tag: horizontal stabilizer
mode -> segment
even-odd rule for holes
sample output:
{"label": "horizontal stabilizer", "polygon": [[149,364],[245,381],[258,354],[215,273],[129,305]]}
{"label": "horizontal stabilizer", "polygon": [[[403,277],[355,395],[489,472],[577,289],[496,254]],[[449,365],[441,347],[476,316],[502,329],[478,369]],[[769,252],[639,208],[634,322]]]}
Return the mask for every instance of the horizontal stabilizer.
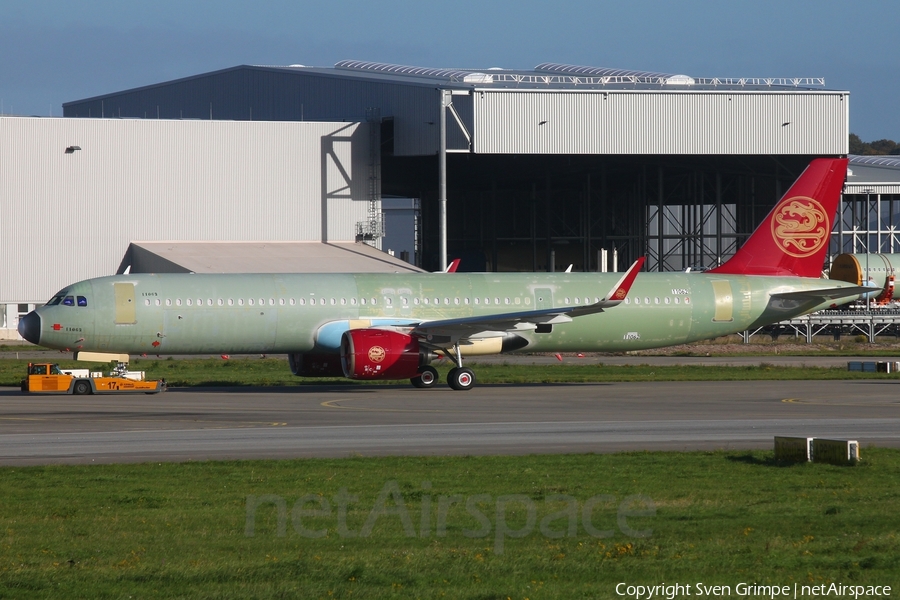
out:
{"label": "horizontal stabilizer", "polygon": [[861,287],[840,287],[824,289],[799,291],[794,292],[774,293],[769,296],[774,299],[825,302],[832,300],[850,298],[864,294],[870,294],[873,288]]}

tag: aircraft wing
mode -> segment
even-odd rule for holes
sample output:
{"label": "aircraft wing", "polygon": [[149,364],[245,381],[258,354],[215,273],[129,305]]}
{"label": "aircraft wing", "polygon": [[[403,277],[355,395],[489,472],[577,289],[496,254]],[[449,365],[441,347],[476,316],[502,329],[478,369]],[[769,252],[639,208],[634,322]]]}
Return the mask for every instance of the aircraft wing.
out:
{"label": "aircraft wing", "polygon": [[601,301],[589,305],[571,306],[449,319],[422,322],[412,326],[410,333],[426,341],[437,340],[443,343],[495,332],[499,335],[510,331],[535,329],[538,325],[570,322],[573,318],[598,313],[618,305],[624,300],[645,260],[642,256],[628,269]]}

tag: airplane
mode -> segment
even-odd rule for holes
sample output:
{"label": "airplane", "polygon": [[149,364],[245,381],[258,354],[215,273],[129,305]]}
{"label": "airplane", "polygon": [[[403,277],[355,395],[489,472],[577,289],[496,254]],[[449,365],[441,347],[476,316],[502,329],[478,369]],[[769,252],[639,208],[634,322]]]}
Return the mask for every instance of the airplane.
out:
{"label": "airplane", "polygon": [[363,380],[410,380],[415,387],[432,388],[438,383],[438,372],[429,364],[441,355],[454,361],[446,381],[453,390],[470,390],[476,383],[475,373],[463,365],[463,357],[509,352],[626,351],[676,345],[739,332],[816,311],[868,291],[851,283],[820,278],[848,164],[847,158],[815,158],[736,254],[721,266],[699,273],[669,272],[638,273],[645,259],[640,258],[624,273],[403,273],[383,274],[130,274],[95,278],[70,285],[21,319],[17,329],[24,339],[46,347],[76,352],[76,358],[133,354],[287,354],[292,372],[303,377],[340,376]]}

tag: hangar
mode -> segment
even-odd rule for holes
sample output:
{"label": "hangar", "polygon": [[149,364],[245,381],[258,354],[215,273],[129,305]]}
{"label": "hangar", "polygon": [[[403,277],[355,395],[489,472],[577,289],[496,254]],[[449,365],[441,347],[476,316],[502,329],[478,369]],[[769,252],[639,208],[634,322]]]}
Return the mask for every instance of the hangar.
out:
{"label": "hangar", "polygon": [[[415,268],[354,243],[362,240],[378,248],[384,232],[381,201],[391,196],[412,200],[421,226],[414,263],[436,271],[450,256],[463,258],[462,270],[604,270],[615,268],[606,251],[624,263],[645,254],[650,271],[712,266],[730,256],[812,157],[847,154],[849,92],[828,90],[818,78],[712,78],[543,63],[532,69],[433,69],[344,60],[333,67],[241,66],[64,104],[64,119],[0,118],[0,200],[2,204],[0,330],[15,334],[16,318],[68,281],[126,270],[252,270],[305,270],[321,268],[364,270],[347,257],[368,255],[365,270]],[[858,165],[851,175],[832,251],[893,246],[900,223],[900,165]]]}
{"label": "hangar", "polygon": [[[242,66],[63,104],[65,117],[367,122],[377,125],[382,194],[420,199],[423,225],[422,246],[423,266],[434,271],[446,262],[446,253],[463,258],[462,270],[561,270],[572,264],[576,270],[603,270],[601,250],[615,250],[623,263],[646,253],[648,270],[668,270],[713,265],[731,254],[813,156],[841,156],[848,152],[848,91],[825,90],[822,78],[724,79],[544,63],[532,69],[437,69],[347,60],[327,68],[302,66]],[[360,235],[378,236],[378,223],[359,223]]]}
{"label": "hangar", "polygon": [[370,124],[351,122],[280,122],[0,117],[0,339],[17,339],[17,319],[67,284],[112,273],[157,271],[200,272],[235,270],[261,272],[327,269],[331,271],[392,271],[418,269],[369,246],[356,243],[356,222],[366,220],[371,211],[372,173],[368,140]]}

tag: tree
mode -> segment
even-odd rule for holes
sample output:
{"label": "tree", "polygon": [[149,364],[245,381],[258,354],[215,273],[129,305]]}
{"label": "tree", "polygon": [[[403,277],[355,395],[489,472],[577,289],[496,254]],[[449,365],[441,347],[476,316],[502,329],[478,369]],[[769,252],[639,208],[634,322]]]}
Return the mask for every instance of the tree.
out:
{"label": "tree", "polygon": [[871,142],[864,142],[855,134],[851,133],[849,136],[849,153],[857,155],[900,155],[900,144],[892,140],[886,139],[882,139]]}

